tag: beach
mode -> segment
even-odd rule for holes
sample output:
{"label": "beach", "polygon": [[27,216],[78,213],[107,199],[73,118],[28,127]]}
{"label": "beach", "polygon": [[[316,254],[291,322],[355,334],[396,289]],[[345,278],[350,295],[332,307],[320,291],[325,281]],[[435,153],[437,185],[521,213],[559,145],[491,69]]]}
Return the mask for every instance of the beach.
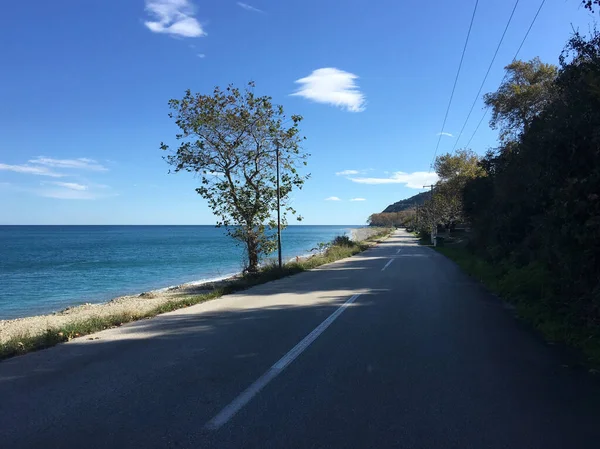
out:
{"label": "beach", "polygon": [[[0,320],[0,345],[15,338],[36,336],[44,333],[48,330],[63,328],[70,325],[98,318],[104,318],[114,316],[121,316],[137,318],[143,317],[160,306],[187,297],[205,294],[224,286],[240,277],[238,273],[216,280],[205,282],[192,282],[130,295],[120,296],[106,302],[98,303],[90,303],[69,307],[59,312],[12,319]],[[358,228],[351,231],[353,241],[363,241],[376,234],[381,232],[381,228]],[[299,259],[305,259],[310,256],[305,253],[297,255]]]}
{"label": "beach", "polygon": [[[3,253],[0,262],[0,321],[36,315],[47,315],[75,305],[104,303],[114,298],[195,282],[201,283],[222,279],[244,271],[244,251],[241,245],[214,226],[0,226],[0,247]],[[338,235],[349,235],[353,226],[289,226],[282,235],[284,261],[307,254],[321,242],[328,242]]]}

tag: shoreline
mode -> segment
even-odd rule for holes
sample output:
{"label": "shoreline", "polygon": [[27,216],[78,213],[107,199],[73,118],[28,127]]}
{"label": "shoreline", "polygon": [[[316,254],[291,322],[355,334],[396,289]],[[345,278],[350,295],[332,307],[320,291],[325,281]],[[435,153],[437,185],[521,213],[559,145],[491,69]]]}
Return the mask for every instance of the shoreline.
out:
{"label": "shoreline", "polygon": [[[0,264],[3,268],[7,262],[7,285],[0,298],[0,322],[36,316],[57,314],[74,307],[90,304],[103,304],[125,296],[134,296],[143,292],[158,292],[185,285],[198,285],[223,280],[240,274],[243,268],[240,257],[230,246],[229,242],[222,241],[220,234],[213,239],[211,234],[206,237],[203,231],[198,237],[193,233],[193,240],[185,241],[180,264],[178,253],[166,253],[167,258],[174,261],[174,266],[166,265],[162,259],[156,260],[144,254],[145,239],[138,240],[134,235],[132,240],[122,241],[121,234],[117,234],[116,247],[119,251],[116,257],[100,252],[98,258],[89,245],[76,246],[72,257],[47,257],[39,250],[27,250],[24,255],[15,250],[20,246],[9,246],[8,260]],[[328,241],[338,235],[351,235],[351,226],[341,228],[337,225],[332,225],[333,231],[318,230],[322,227],[309,226],[310,231],[292,233],[284,255],[285,262],[304,258],[315,254],[314,247],[321,241]],[[207,245],[211,248],[226,248],[226,254],[215,258],[207,257],[203,249],[193,249],[198,244]],[[150,248],[156,248],[165,253],[164,247],[170,250],[169,246],[155,241],[155,234],[150,233]],[[37,260],[43,255],[42,264],[28,266],[27,261],[32,258]],[[264,260],[273,259],[273,253]],[[49,249],[57,250],[55,245]]]}
{"label": "shoreline", "polygon": [[[130,295],[118,296],[106,301],[95,303],[87,303],[70,306],[58,311],[45,314],[0,320],[0,344],[19,338],[41,335],[50,330],[56,329],[86,321],[114,316],[128,316],[134,319],[142,318],[153,310],[188,297],[207,295],[220,289],[226,288],[243,279],[242,272],[228,274],[214,279],[192,281],[177,285],[173,285]],[[381,233],[381,228],[366,228],[351,229],[351,239],[357,243],[367,240],[376,234]],[[323,253],[315,250],[293,257],[284,263],[286,264],[306,261]],[[266,259],[265,266],[269,266],[270,259]]]}

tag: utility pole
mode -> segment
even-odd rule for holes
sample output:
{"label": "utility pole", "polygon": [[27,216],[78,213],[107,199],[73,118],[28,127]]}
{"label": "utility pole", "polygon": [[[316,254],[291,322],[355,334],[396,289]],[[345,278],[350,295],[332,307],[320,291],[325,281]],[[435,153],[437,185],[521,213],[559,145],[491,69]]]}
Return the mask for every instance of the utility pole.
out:
{"label": "utility pole", "polygon": [[279,159],[280,153],[279,148],[279,141],[276,144],[276,174],[277,182],[276,180],[277,196],[277,227],[278,249],[278,262],[279,270],[282,270],[282,256],[281,233],[281,229],[280,206],[280,164]]}
{"label": "utility pole", "polygon": [[431,211],[431,218],[432,222],[431,233],[431,242],[435,247],[436,245],[437,229],[437,225],[435,219],[435,206],[433,198],[433,190],[435,186],[436,185],[425,185],[427,186],[423,186],[423,188],[430,188]]}

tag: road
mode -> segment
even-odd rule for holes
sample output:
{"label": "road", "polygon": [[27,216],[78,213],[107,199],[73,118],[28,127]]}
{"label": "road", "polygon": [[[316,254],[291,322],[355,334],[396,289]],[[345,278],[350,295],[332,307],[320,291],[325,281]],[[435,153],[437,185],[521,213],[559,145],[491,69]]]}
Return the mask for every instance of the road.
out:
{"label": "road", "polygon": [[400,230],[392,238],[358,256],[224,298],[96,334],[97,340],[78,339],[69,343],[0,363],[0,446],[4,448],[382,448],[598,448],[600,444],[600,388],[587,374],[565,366],[564,357],[517,321],[507,307],[464,274],[451,262],[431,249],[418,246],[412,237]]}

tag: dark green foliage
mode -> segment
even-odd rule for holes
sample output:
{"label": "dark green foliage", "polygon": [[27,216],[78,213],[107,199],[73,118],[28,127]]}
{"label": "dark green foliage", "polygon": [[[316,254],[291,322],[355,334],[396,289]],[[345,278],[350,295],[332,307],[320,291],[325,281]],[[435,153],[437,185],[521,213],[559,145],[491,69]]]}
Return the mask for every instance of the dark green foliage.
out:
{"label": "dark green foliage", "polygon": [[587,365],[596,368],[600,368],[600,329],[596,326],[583,325],[577,314],[571,313],[568,307],[554,296],[548,287],[551,283],[550,274],[547,268],[538,263],[534,262],[524,266],[518,267],[507,261],[500,263],[491,263],[464,248],[447,246],[435,249],[453,260],[466,272],[486,285],[489,289],[514,305],[519,316],[530,323],[543,334],[547,341],[565,343],[583,353],[587,360]]}
{"label": "dark green foliage", "polygon": [[499,266],[504,264],[514,268],[503,273],[505,284],[519,283],[530,304],[547,309],[582,329],[598,329],[600,325],[600,34],[596,32],[587,40],[577,33],[573,36],[560,58],[560,67],[553,88],[553,98],[538,110],[518,138],[487,154],[480,164],[488,176],[468,181],[463,194],[465,212],[473,228],[472,249],[488,261]]}
{"label": "dark green foliage", "polygon": [[594,5],[599,6],[600,6],[600,0],[583,0],[582,3],[583,6],[587,9],[593,12],[594,12]]}
{"label": "dark green foliage", "polygon": [[335,246],[348,247],[354,246],[354,242],[348,236],[344,235],[339,235],[341,236],[336,236],[333,240],[332,244]]}
{"label": "dark green foliage", "polygon": [[527,130],[533,121],[555,97],[555,82],[557,71],[556,66],[541,62],[538,57],[530,61],[514,61],[506,67],[506,77],[497,91],[484,95],[484,103],[492,109],[491,127],[500,129],[500,139],[506,142],[517,139],[523,131]]}

